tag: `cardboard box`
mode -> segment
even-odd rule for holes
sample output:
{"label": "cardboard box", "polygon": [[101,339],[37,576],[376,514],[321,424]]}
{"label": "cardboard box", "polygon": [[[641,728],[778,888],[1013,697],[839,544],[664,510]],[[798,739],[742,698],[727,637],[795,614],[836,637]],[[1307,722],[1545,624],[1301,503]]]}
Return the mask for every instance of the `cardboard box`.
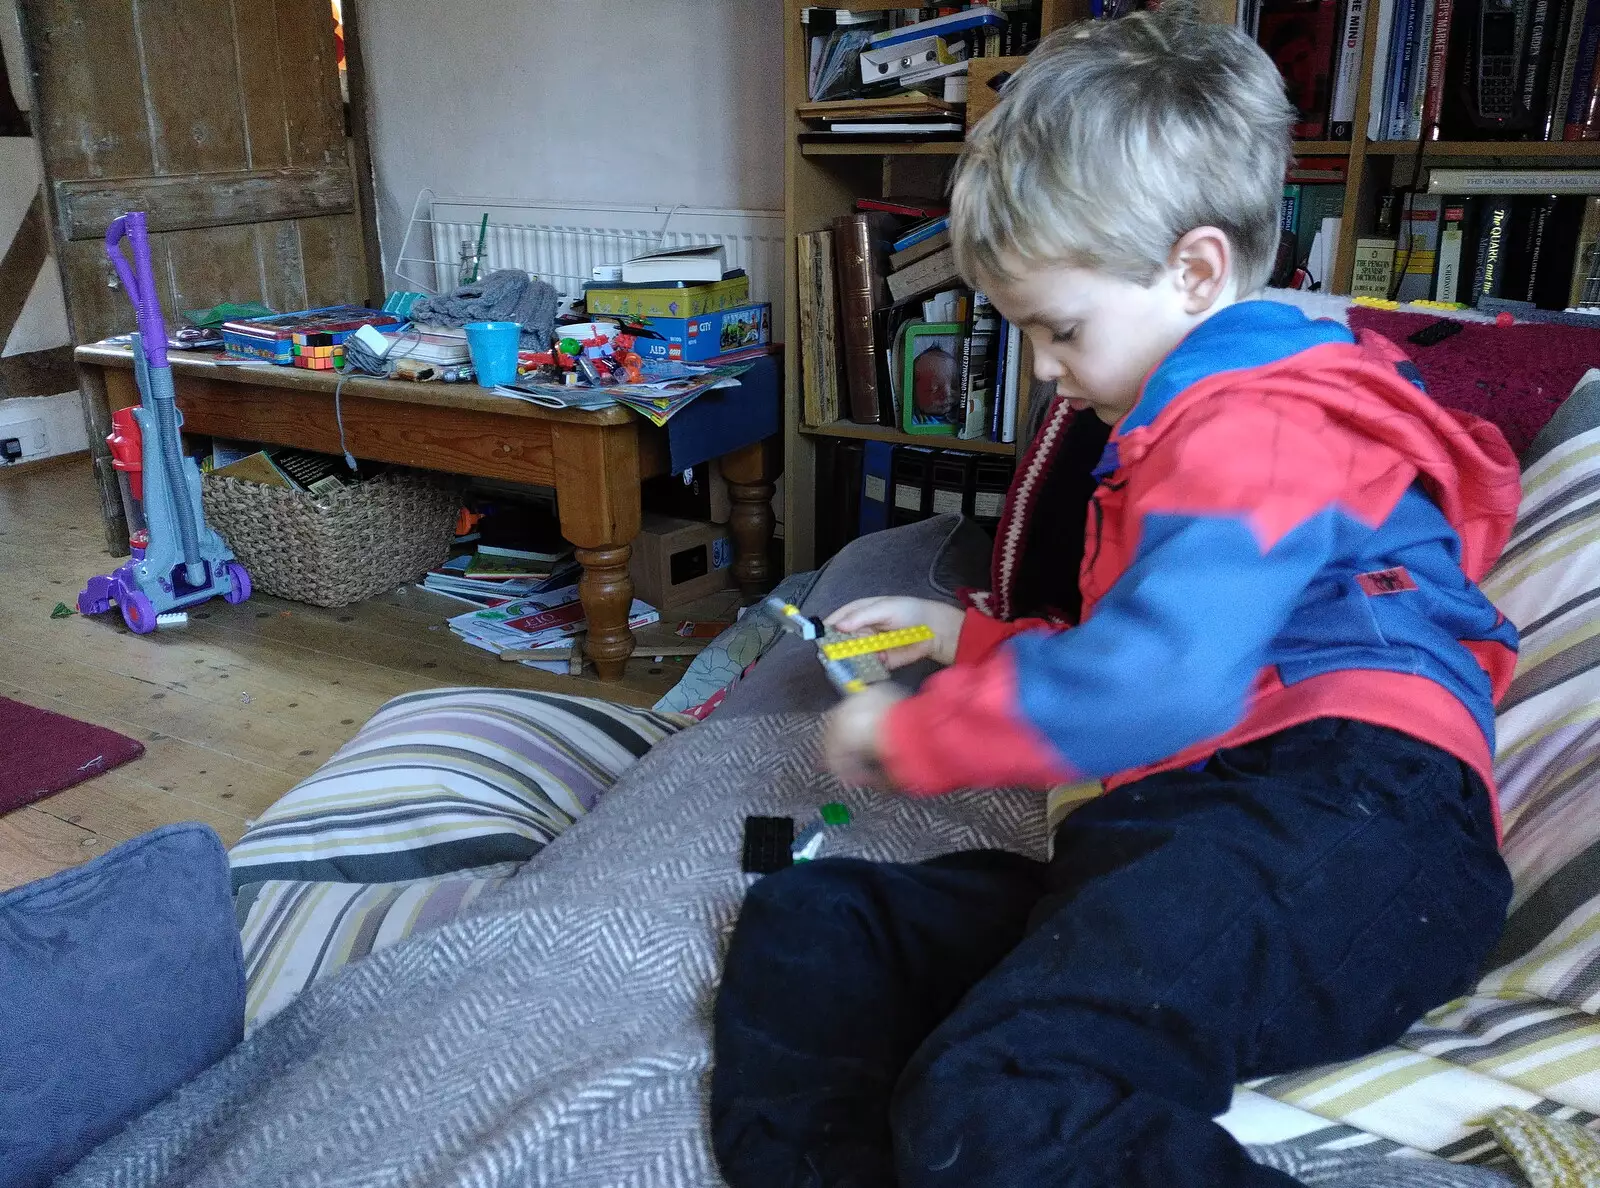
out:
{"label": "cardboard box", "polygon": [[642,358],[697,363],[726,353],[771,343],[771,308],[768,302],[709,313],[695,318],[648,318],[645,325],[660,338],[637,337],[634,348]]}
{"label": "cardboard box", "polygon": [[636,596],[664,613],[705,596],[732,588],[733,543],[727,526],[681,519],[645,513],[640,533],[633,542],[629,568]]}
{"label": "cardboard box", "polygon": [[592,283],[584,285],[586,308],[589,314],[606,316],[689,318],[746,305],[750,299],[749,277],[742,274],[719,282],[704,284],[623,286],[619,283]]}

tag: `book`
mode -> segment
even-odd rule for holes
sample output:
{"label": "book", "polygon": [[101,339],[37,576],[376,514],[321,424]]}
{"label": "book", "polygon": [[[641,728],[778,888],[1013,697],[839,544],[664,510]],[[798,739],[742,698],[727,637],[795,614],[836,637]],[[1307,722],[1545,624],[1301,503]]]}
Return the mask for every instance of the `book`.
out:
{"label": "book", "polygon": [[1540,309],[1559,311],[1567,307],[1574,263],[1588,203],[1588,199],[1578,196],[1558,196],[1548,199],[1549,210],[1532,248],[1526,292],[1528,300]]}
{"label": "book", "polygon": [[1506,195],[1600,194],[1600,170],[1588,169],[1488,169],[1434,168],[1429,171],[1429,194]]}
{"label": "book", "polygon": [[1525,126],[1543,129],[1548,104],[1548,94],[1552,71],[1560,69],[1556,59],[1558,35],[1557,24],[1564,15],[1561,0],[1532,0],[1527,19],[1528,28],[1524,42],[1525,49],[1519,64],[1517,111],[1519,122]]}
{"label": "book", "polygon": [[1422,135],[1422,121],[1429,78],[1432,46],[1438,6],[1437,0],[1423,0],[1422,10],[1412,36],[1414,43],[1408,104],[1403,113],[1405,139],[1419,139]]}
{"label": "book", "polygon": [[1006,498],[1014,475],[1015,463],[1010,459],[982,456],[974,459],[972,516],[981,525],[992,528],[998,524],[1004,510]]}
{"label": "book", "polygon": [[1366,20],[1370,8],[1368,0],[1347,0],[1344,12],[1333,79],[1329,118],[1329,139],[1348,140],[1352,138]]}
{"label": "book", "polygon": [[623,283],[630,284],[664,281],[718,282],[724,279],[726,268],[725,249],[720,245],[696,245],[691,247],[662,250],[638,256],[623,263]]}
{"label": "book", "polygon": [[891,271],[896,271],[925,258],[948,246],[951,242],[949,229],[945,229],[911,246],[891,253],[888,261]]}
{"label": "book", "polygon": [[723,280],[708,283],[694,282],[652,282],[630,286],[619,283],[591,282],[584,285],[585,308],[589,314],[633,318],[658,317],[695,317],[748,304],[750,300],[749,277],[741,270]]}
{"label": "book", "polygon": [[1299,206],[1302,187],[1298,184],[1285,184],[1283,187],[1279,215],[1279,223],[1280,231],[1287,232],[1292,235],[1295,231],[1299,215]]}
{"label": "book", "polygon": [[[877,118],[950,115],[960,113],[959,105],[919,93],[912,92],[899,95],[805,103],[796,108],[797,117],[806,120],[821,120],[851,118]],[[881,206],[863,207],[857,209],[885,209]]]}
{"label": "book", "polygon": [[1448,75],[1448,62],[1452,24],[1454,17],[1454,0],[1434,0],[1435,8],[1424,67],[1423,98],[1415,135],[1436,140],[1441,119]]}
{"label": "book", "polygon": [[801,343],[802,420],[809,428],[830,424],[840,418],[833,251],[833,231],[823,230],[797,236],[798,318]]}
{"label": "book", "polygon": [[1568,101],[1564,112],[1562,140],[1582,140],[1584,130],[1594,112],[1593,91],[1597,70],[1597,57],[1600,53],[1600,0],[1586,0],[1575,58],[1574,72],[1568,92]]}
{"label": "book", "polygon": [[879,403],[873,312],[888,303],[884,281],[886,248],[885,241],[893,218],[878,211],[836,216],[833,225],[836,290],[849,419],[861,423],[878,423]]}
{"label": "book", "polygon": [[1564,133],[1565,115],[1570,102],[1582,41],[1584,25],[1589,8],[1588,0],[1568,0],[1565,12],[1566,21],[1561,33],[1559,60],[1554,69],[1555,84],[1551,92],[1546,116],[1540,130],[1543,139],[1547,141],[1562,140]]}
{"label": "book", "polygon": [[819,567],[859,534],[865,446],[864,441],[843,439],[824,443],[817,453],[818,463],[816,525],[816,561]]}
{"label": "book", "polygon": [[934,456],[930,469],[930,494],[929,515],[961,514],[970,509],[970,493],[972,478],[973,456],[957,451],[941,451]]}
{"label": "book", "polygon": [[[586,617],[578,597],[578,586],[574,584],[543,594],[517,599],[494,608],[469,611],[448,620],[449,629],[474,645],[496,653],[512,648],[541,647],[572,637],[585,629]],[[635,630],[660,620],[660,614],[647,603],[634,598],[629,607],[628,626]]]}
{"label": "book", "polygon": [[465,339],[428,333],[413,329],[405,332],[381,335],[389,345],[384,356],[390,358],[409,358],[432,364],[455,365],[470,361],[470,352]]}
{"label": "book", "polygon": [[1291,132],[1296,139],[1323,139],[1327,133],[1335,41],[1339,35],[1338,0],[1263,0],[1260,11],[1258,41],[1281,70],[1289,98],[1299,114]]}
{"label": "book", "polygon": [[892,454],[889,490],[888,525],[894,527],[926,519],[931,511],[931,494],[932,462],[936,451],[930,448],[915,446],[894,446]]}
{"label": "book", "polygon": [[953,248],[948,246],[914,264],[889,274],[887,281],[889,293],[893,301],[897,303],[912,297],[957,283],[960,278],[955,265]]}
{"label": "book", "polygon": [[1395,257],[1395,245],[1391,239],[1366,237],[1357,239],[1354,249],[1354,267],[1350,295],[1387,299],[1390,291]]}
{"label": "book", "polygon": [[1432,299],[1439,302],[1454,303],[1462,300],[1463,278],[1467,233],[1466,229],[1468,200],[1463,198],[1444,198],[1441,207],[1441,228]]}
{"label": "book", "polygon": [[963,365],[962,412],[957,421],[957,437],[969,440],[984,438],[987,434],[990,408],[995,388],[994,358],[998,316],[983,293],[974,291],[967,331],[963,344]]}
{"label": "book", "polygon": [[1376,16],[1377,26],[1367,117],[1367,138],[1376,141],[1384,139],[1384,124],[1390,60],[1388,49],[1392,41],[1396,9],[1403,0],[1377,0]]}
{"label": "book", "polygon": [[1486,203],[1479,228],[1472,293],[1474,305],[1484,298],[1498,298],[1502,296],[1505,247],[1512,214],[1511,200],[1502,198]]}
{"label": "book", "polygon": [[[1294,230],[1297,247],[1296,264],[1303,267],[1309,259],[1314,238],[1322,228],[1325,219],[1342,217],[1346,191],[1345,185],[1304,185],[1300,187]],[[1318,273],[1318,280],[1325,279]]]}
{"label": "book", "polygon": [[1438,195],[1413,194],[1408,199],[1401,214],[1401,236],[1396,255],[1396,268],[1401,274],[1395,296],[1400,302],[1431,299],[1433,277],[1438,246],[1442,200]]}
{"label": "book", "polygon": [[895,252],[903,251],[939,234],[948,232],[949,220],[947,215],[929,219],[904,231],[893,241],[891,250]]}
{"label": "book", "polygon": [[[999,440],[1004,443],[1015,443],[1022,384],[1032,378],[1022,375],[1023,338],[1020,328],[1009,324],[1007,332],[1007,368],[1005,378],[1005,402],[1002,415]],[[980,519],[984,518],[982,513],[976,513]]]}
{"label": "book", "polygon": [[886,528],[888,524],[889,487],[894,447],[888,442],[866,441],[863,450],[859,522],[859,534],[863,535]]}
{"label": "book", "polygon": [[1410,112],[1417,71],[1420,31],[1430,0],[1401,0],[1393,34],[1384,135],[1387,140],[1409,140]]}
{"label": "book", "polygon": [[923,39],[932,36],[944,36],[992,27],[998,29],[1006,24],[1006,17],[998,11],[985,5],[980,5],[973,8],[936,17],[874,34],[871,41],[874,48],[883,48]]}
{"label": "book", "polygon": [[899,216],[922,219],[948,216],[949,206],[941,200],[905,197],[877,199],[869,198],[857,198],[854,207],[859,211],[879,211]]}
{"label": "book", "polygon": [[1592,197],[1586,199],[1578,237],[1573,256],[1573,264],[1567,304],[1572,308],[1600,306],[1600,198]]}
{"label": "book", "polygon": [[931,121],[925,122],[872,120],[874,121],[837,121],[829,124],[828,131],[836,134],[857,135],[876,135],[902,133],[907,134],[942,134],[961,133],[965,126],[959,121]]}

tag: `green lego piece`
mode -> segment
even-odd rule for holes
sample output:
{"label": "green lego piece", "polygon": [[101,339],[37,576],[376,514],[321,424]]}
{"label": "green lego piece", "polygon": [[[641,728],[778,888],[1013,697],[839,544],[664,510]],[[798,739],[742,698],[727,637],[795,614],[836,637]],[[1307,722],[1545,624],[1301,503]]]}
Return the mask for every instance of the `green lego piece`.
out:
{"label": "green lego piece", "polygon": [[50,613],[50,618],[55,619],[69,617],[74,613],[73,609],[69,607],[63,602],[58,602]]}
{"label": "green lego piece", "polygon": [[823,822],[830,826],[841,826],[850,824],[852,818],[849,808],[844,804],[837,802],[831,802],[821,806],[820,813]]}

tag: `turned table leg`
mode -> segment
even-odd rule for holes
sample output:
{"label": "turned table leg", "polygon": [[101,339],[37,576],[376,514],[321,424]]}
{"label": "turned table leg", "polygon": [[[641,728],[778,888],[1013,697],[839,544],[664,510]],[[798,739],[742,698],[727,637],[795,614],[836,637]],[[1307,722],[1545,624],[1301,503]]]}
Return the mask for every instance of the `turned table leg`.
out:
{"label": "turned table leg", "polygon": [[743,594],[752,597],[765,593],[775,584],[769,554],[775,523],[772,506],[778,469],[776,452],[769,442],[758,442],[722,456],[721,470],[729,485],[730,525],[735,547],[734,576]]}
{"label": "turned table leg", "polygon": [[552,425],[552,445],[558,512],[563,536],[575,546],[576,560],[584,567],[578,590],[587,620],[585,652],[602,680],[619,680],[635,643],[627,621],[634,590],[627,565],[640,524],[640,472],[636,424],[605,426],[559,423]]}

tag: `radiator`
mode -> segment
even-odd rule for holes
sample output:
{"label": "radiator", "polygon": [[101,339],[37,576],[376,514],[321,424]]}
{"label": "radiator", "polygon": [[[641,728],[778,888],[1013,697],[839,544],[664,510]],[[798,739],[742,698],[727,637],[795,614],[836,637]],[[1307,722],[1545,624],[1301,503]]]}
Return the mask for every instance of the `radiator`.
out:
{"label": "radiator", "polygon": [[772,302],[774,335],[781,335],[784,322],[784,224],[782,212],[701,208],[439,197],[425,191],[419,198],[394,272],[406,283],[438,293],[456,285],[463,245],[475,252],[483,216],[488,213],[483,269],[518,268],[548,281],[567,299],[578,297],[596,265],[615,263],[652,250],[710,244],[723,246],[728,268],[743,268],[750,277],[752,300]]}

